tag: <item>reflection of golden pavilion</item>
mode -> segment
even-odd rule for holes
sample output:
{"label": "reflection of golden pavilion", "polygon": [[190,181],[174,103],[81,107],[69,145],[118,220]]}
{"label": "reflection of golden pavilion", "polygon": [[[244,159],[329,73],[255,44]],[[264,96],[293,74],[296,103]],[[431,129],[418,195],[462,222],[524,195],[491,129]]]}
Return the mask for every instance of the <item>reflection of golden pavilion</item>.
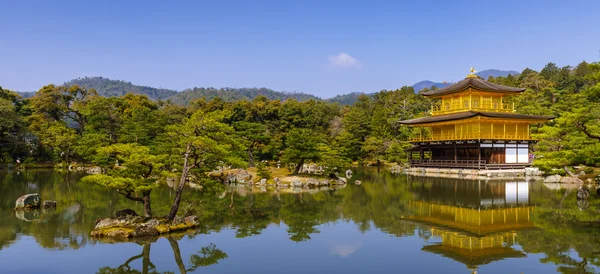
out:
{"label": "reflection of golden pavilion", "polygon": [[535,228],[530,219],[530,214],[533,209],[529,204],[529,185],[526,181],[522,183],[510,182],[448,182],[444,180],[430,180],[423,183],[417,192],[420,200],[409,202],[409,215],[406,219],[430,225],[430,235],[442,241],[423,247],[423,250],[441,255],[462,263],[475,272],[478,266],[509,258],[525,257],[524,253],[510,247],[515,244],[516,230]]}

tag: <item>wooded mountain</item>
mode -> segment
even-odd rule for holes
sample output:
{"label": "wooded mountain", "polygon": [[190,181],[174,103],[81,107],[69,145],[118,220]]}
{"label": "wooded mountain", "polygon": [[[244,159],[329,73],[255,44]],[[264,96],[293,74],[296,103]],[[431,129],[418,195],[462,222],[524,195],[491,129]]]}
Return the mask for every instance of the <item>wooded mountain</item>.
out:
{"label": "wooded mountain", "polygon": [[[513,70],[507,70],[489,69],[485,70],[475,73],[479,76],[487,80],[490,76],[497,77],[506,77],[510,74],[511,75],[517,75],[521,73]],[[452,84],[452,82],[435,82],[427,80],[423,80],[418,82],[412,85],[416,93],[426,88],[431,89],[432,85],[438,88],[442,88]]]}
{"label": "wooded mountain", "polygon": [[219,89],[213,88],[197,88],[183,90],[168,99],[177,104],[186,105],[196,99],[204,98],[208,100],[218,97],[227,102],[241,100],[251,100],[259,96],[264,96],[270,100],[279,100],[283,101],[290,98],[300,101],[307,101],[312,99],[317,100],[321,100],[320,98],[313,95],[302,93],[279,92],[266,88],[223,88]]}
{"label": "wooded mountain", "polygon": [[[320,98],[310,94],[303,93],[281,92],[266,88],[200,88],[196,87],[178,92],[176,90],[135,85],[130,82],[119,80],[114,80],[102,77],[84,77],[71,80],[65,83],[66,86],[78,85],[83,87],[96,89],[99,95],[106,97],[116,97],[124,95],[130,92],[136,94],[143,94],[154,100],[169,100],[174,103],[183,105],[187,105],[192,101],[197,99],[204,98],[208,100],[219,97],[225,101],[251,100],[258,96],[264,96],[270,100],[279,100],[283,101],[290,98],[298,101],[317,100],[323,100]],[[357,92],[347,94],[343,94],[324,100],[331,102],[336,102],[342,105],[350,105],[356,102],[358,97],[365,93]],[[515,75],[520,74],[515,71],[506,71],[494,69],[490,69],[481,71],[477,74],[486,79],[490,76],[497,77],[505,77],[510,74]],[[441,88],[450,85],[450,81],[441,83],[425,80],[415,83],[413,86],[415,92],[434,86]],[[22,97],[28,98],[33,96],[36,92],[20,92]]]}
{"label": "wooded mountain", "polygon": [[77,78],[65,83],[66,86],[76,85],[85,87],[89,89],[91,88],[96,89],[99,95],[106,97],[115,97],[122,96],[130,92],[136,94],[143,94],[154,100],[166,99],[178,93],[177,91],[169,89],[157,88],[146,86],[135,85],[130,82],[119,80],[113,80],[101,77],[84,77],[82,78]]}

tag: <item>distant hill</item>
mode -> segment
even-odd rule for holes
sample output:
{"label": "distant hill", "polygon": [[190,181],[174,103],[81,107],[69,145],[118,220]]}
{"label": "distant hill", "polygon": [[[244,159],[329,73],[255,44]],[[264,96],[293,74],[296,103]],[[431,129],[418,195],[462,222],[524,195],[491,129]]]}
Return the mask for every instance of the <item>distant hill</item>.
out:
{"label": "distant hill", "polygon": [[[521,74],[519,72],[511,70],[486,69],[477,73],[480,77],[487,80],[489,76],[498,77],[503,76],[501,77],[505,77],[510,74],[515,75]],[[436,82],[425,80],[413,84],[413,87],[416,93],[426,88],[430,89],[432,86],[436,86],[438,88],[443,88],[454,83],[449,82]]]}
{"label": "distant hill", "polygon": [[358,99],[359,96],[364,95],[371,96],[370,94],[366,94],[361,92],[351,92],[353,93],[338,95],[337,96],[327,99],[326,100],[326,101],[339,103],[341,105],[351,105],[355,103]]}
{"label": "distant hill", "polygon": [[101,77],[85,77],[81,78],[78,78],[65,83],[66,86],[76,85],[85,87],[89,89],[92,88],[96,89],[99,95],[107,97],[116,97],[124,95],[130,92],[136,94],[143,94],[154,100],[166,99],[178,93],[177,91],[168,89],[156,88],[152,87],[135,85],[129,82],[118,80],[113,80]]}
{"label": "distant hill", "polygon": [[313,99],[316,100],[321,100],[320,98],[313,95],[302,93],[279,92],[266,88],[223,88],[219,89],[213,88],[195,88],[184,90],[168,98],[172,102],[176,104],[187,105],[192,101],[198,99],[205,98],[208,100],[219,97],[225,101],[251,100],[259,96],[264,96],[270,100],[279,100],[294,99],[300,101],[305,101]]}
{"label": "distant hill", "polygon": [[430,80],[426,80],[418,82],[412,85],[415,92],[416,93],[426,88],[431,89],[432,86],[436,86],[438,88],[442,88],[447,86],[451,84],[452,83],[444,82],[444,83],[429,81]]}
{"label": "distant hill", "polygon": [[509,75],[509,74],[513,75],[517,75],[520,74],[519,72],[511,70],[503,70],[491,69],[487,69],[489,70],[484,70],[476,73],[476,74],[484,79],[488,79],[489,76],[498,77],[505,77]]}

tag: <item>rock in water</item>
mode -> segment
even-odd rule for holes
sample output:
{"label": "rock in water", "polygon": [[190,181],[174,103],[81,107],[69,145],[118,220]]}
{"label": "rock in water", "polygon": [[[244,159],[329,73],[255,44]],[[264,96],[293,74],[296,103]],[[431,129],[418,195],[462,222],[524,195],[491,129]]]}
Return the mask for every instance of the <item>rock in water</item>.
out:
{"label": "rock in water", "polygon": [[577,191],[577,199],[580,200],[585,200],[589,198],[590,192],[588,189],[582,186],[580,186]]}
{"label": "rock in water", "polygon": [[346,178],[349,179],[352,177],[353,173],[351,170],[347,170],[346,173]]}
{"label": "rock in water", "polygon": [[128,216],[139,216],[134,210],[130,209],[126,209],[118,211],[115,213],[115,217],[120,218],[122,218]]}
{"label": "rock in water", "polygon": [[43,202],[43,208],[46,209],[55,209],[57,204],[57,202],[55,201],[49,200],[47,200]]}
{"label": "rock in water", "polygon": [[360,185],[363,183],[359,180],[355,180],[354,184],[355,183],[356,185]]}
{"label": "rock in water", "polygon": [[347,179],[345,178],[338,178],[337,183],[336,181],[337,185],[346,185],[347,183]]}
{"label": "rock in water", "polygon": [[20,197],[16,200],[15,207],[16,210],[25,210],[39,208],[41,203],[41,201],[40,197],[38,193],[35,193],[31,194],[27,194]]}

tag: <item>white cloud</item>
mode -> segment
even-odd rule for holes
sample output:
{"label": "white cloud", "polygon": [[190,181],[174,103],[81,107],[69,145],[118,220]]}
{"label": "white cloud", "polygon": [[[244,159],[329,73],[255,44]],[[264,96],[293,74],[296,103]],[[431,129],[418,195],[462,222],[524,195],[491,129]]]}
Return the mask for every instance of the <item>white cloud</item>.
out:
{"label": "white cloud", "polygon": [[360,62],[356,59],[348,54],[343,52],[341,52],[338,54],[333,56],[329,56],[328,59],[329,59],[329,63],[332,67],[341,68],[360,68],[361,66]]}

